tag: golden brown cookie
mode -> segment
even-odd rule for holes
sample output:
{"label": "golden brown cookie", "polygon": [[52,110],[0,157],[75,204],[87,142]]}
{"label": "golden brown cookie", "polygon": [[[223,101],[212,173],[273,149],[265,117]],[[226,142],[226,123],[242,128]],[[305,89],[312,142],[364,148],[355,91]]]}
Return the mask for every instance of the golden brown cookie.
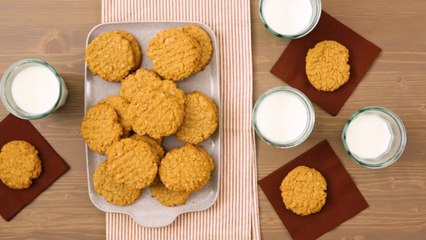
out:
{"label": "golden brown cookie", "polygon": [[160,163],[161,158],[164,156],[165,152],[163,148],[160,143],[156,140],[148,136],[144,135],[133,134],[130,138],[140,141],[143,141],[149,144],[154,151],[155,153],[158,157],[157,165],[161,164]]}
{"label": "golden brown cookie", "polygon": [[132,71],[136,71],[140,66],[142,62],[142,55],[141,48],[138,41],[137,40],[133,35],[125,31],[121,30],[112,31],[117,34],[118,34],[127,40],[128,40],[131,46],[133,54],[134,60],[134,67],[130,70]]}
{"label": "golden brown cookie", "polygon": [[29,143],[25,141],[15,141],[17,140],[6,143],[2,148],[0,154],[0,178],[2,182],[10,188],[15,189],[25,189],[29,187],[32,183],[32,179],[38,178],[41,173],[42,169],[41,161],[38,156],[38,151]]}
{"label": "golden brown cookie", "polygon": [[[182,124],[185,113],[184,110],[184,93],[175,87],[174,91],[180,94],[175,94],[171,91],[165,91],[159,88],[151,87],[144,87],[133,99],[129,107],[129,110],[132,115],[132,127],[135,132],[140,135],[148,135],[156,139],[174,134]],[[164,82],[171,82],[169,81],[161,81]],[[182,97],[177,96],[182,94]]]}
{"label": "golden brown cookie", "polygon": [[112,176],[108,174],[107,168],[108,160],[103,161],[96,169],[93,178],[94,187],[96,192],[104,197],[105,200],[115,205],[123,206],[132,204],[140,197],[141,193],[141,189],[133,189],[122,183],[118,183],[114,180]]}
{"label": "golden brown cookie", "polygon": [[132,101],[133,97],[139,93],[141,89],[142,89],[148,84],[152,82],[161,81],[161,79],[158,75],[158,74],[153,71],[146,69],[138,69],[135,74],[132,74],[128,76],[121,82],[120,95],[129,101]]}
{"label": "golden brown cookie", "polygon": [[318,91],[333,91],[339,88],[349,80],[350,72],[350,65],[348,64],[349,56],[349,52],[346,47],[335,41],[326,40],[316,44],[315,47],[309,50],[306,57],[306,73],[309,81]]}
{"label": "golden brown cookie", "polygon": [[118,142],[123,134],[123,129],[121,125],[117,114],[114,109],[104,104],[98,104],[87,111],[87,113],[84,117],[82,122],[81,129],[82,136],[88,146],[90,150],[94,151],[100,154],[106,154],[107,150],[113,143]]}
{"label": "golden brown cookie", "polygon": [[150,185],[154,180],[157,174],[158,166],[157,167],[158,157],[149,144],[145,142],[136,140],[130,138],[126,138],[112,145],[108,152],[108,163],[107,167],[109,174],[113,176],[114,180],[119,183],[123,183],[134,189],[141,189]]}
{"label": "golden brown cookie", "polygon": [[123,136],[127,136],[131,130],[131,115],[128,111],[129,102],[127,100],[120,96],[110,96],[100,101],[99,104],[105,104],[109,106],[115,110],[118,116],[119,120],[120,123],[123,128]]}
{"label": "golden brown cookie", "polygon": [[210,62],[212,55],[213,48],[211,39],[207,32],[204,29],[197,25],[189,25],[181,28],[184,32],[188,34],[193,38],[200,44],[201,50],[201,56],[200,61],[196,68],[195,67],[194,72],[198,72],[203,70],[208,63]]}
{"label": "golden brown cookie", "polygon": [[92,71],[93,74],[98,75],[102,78],[108,81],[120,81],[128,75],[135,65],[135,62],[131,45],[128,40],[124,38],[120,35],[113,32],[108,32],[98,36],[87,46],[85,56],[88,68]]}
{"label": "golden brown cookie", "polygon": [[177,81],[187,78],[198,66],[201,58],[201,47],[197,41],[181,30],[177,29],[167,29],[156,34],[153,39],[149,42],[147,56],[153,61],[153,69],[161,76],[166,79]]}
{"label": "golden brown cookie", "polygon": [[214,101],[204,94],[200,92],[196,91],[186,95],[185,114],[184,120],[182,125],[176,133],[176,137],[182,141],[193,144],[197,144],[203,141],[212,135],[217,128],[218,124],[218,109]]}
{"label": "golden brown cookie", "polygon": [[184,192],[188,192],[197,191],[204,187],[209,181],[211,174],[215,167],[213,161],[206,151],[200,147],[189,144],[173,149],[167,153],[165,157],[162,159],[159,171],[160,179],[167,188],[175,191]]}
{"label": "golden brown cookie", "polygon": [[161,181],[158,181],[157,183],[150,187],[151,193],[161,204],[171,207],[185,204],[188,199],[190,195],[190,192],[179,192],[171,190],[166,188]]}
{"label": "golden brown cookie", "polygon": [[280,187],[281,193],[286,208],[299,215],[304,216],[319,212],[326,202],[327,192],[326,194],[327,185],[326,181],[319,171],[305,166],[299,166],[290,171],[283,180]]}

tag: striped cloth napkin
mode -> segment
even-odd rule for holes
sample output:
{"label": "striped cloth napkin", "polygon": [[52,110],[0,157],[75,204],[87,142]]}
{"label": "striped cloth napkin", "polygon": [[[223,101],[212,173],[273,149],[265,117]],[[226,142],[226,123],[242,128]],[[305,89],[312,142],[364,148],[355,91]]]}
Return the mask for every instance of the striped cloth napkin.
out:
{"label": "striped cloth napkin", "polygon": [[188,213],[179,216],[174,223],[166,227],[160,228],[145,228],[138,225],[127,215],[115,213],[106,213],[106,229],[107,239],[226,239],[260,239],[259,215],[258,208],[256,157],[254,135],[251,125],[252,95],[252,64],[251,39],[250,0],[112,0],[102,0],[102,22],[141,21],[172,20],[191,21],[200,21],[210,26],[216,34],[219,48],[220,79],[222,108],[222,154],[220,188],[218,200],[212,207],[205,211]]}

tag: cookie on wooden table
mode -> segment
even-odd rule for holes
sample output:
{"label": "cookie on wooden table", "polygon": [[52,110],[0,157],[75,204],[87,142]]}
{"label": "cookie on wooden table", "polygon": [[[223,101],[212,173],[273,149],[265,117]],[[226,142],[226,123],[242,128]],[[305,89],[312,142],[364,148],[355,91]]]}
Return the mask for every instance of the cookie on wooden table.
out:
{"label": "cookie on wooden table", "polygon": [[104,197],[105,200],[115,205],[123,206],[132,204],[139,198],[141,194],[141,190],[128,187],[128,186],[123,183],[117,183],[109,173],[108,174],[107,168],[108,160],[103,161],[96,169],[93,177],[93,181],[94,187],[96,192]]}
{"label": "cookie on wooden table", "polygon": [[119,122],[119,118],[115,110],[111,107],[105,104],[99,104],[89,109],[83,119],[81,126],[81,130],[82,136],[88,146],[90,150],[94,151],[100,154],[106,154],[108,149],[113,143],[118,142],[123,134],[123,128]]}
{"label": "cookie on wooden table", "polygon": [[326,40],[316,44],[315,47],[309,50],[306,57],[306,73],[309,81],[318,91],[333,91],[339,88],[349,80],[350,72],[350,65],[348,64],[349,56],[349,52],[347,48],[341,44],[335,41]]}
{"label": "cookie on wooden table", "polygon": [[299,215],[304,216],[319,212],[326,202],[327,190],[327,183],[321,173],[314,169],[304,166],[298,166],[288,173],[287,175],[283,180],[280,187],[282,198],[286,208]]}
{"label": "cookie on wooden table", "polygon": [[207,184],[215,167],[213,160],[204,149],[187,143],[185,146],[173,149],[167,153],[165,157],[161,161],[159,172],[160,178],[163,183],[168,189],[180,192],[191,192],[200,190]]}
{"label": "cookie on wooden table", "polygon": [[161,76],[166,79],[169,79],[175,81],[181,80],[186,78],[193,73],[199,64],[201,57],[201,48],[198,42],[189,35],[183,31],[178,29],[167,29],[156,34],[153,39],[149,42],[147,55],[152,61],[154,70]]}
{"label": "cookie on wooden table", "polygon": [[41,173],[42,169],[41,161],[38,156],[38,151],[29,142],[23,141],[14,140],[7,143],[2,147],[0,154],[0,179],[4,184],[10,188],[15,189],[25,189],[30,187],[32,183],[32,180],[38,178]]}
{"label": "cookie on wooden table", "polygon": [[182,141],[193,144],[197,144],[203,141],[209,137],[214,133],[217,128],[218,124],[218,109],[214,101],[207,96],[201,92],[196,91],[186,95],[185,114],[184,120],[182,125],[176,133],[176,137]]}

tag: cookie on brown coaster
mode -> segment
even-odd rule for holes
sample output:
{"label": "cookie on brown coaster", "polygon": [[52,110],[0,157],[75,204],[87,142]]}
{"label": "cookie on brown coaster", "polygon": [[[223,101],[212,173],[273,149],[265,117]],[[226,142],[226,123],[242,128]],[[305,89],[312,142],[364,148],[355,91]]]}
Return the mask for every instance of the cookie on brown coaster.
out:
{"label": "cookie on brown coaster", "polygon": [[186,94],[185,115],[184,120],[182,125],[176,133],[176,137],[182,141],[193,144],[197,144],[203,141],[209,137],[214,133],[217,128],[218,124],[218,109],[214,101],[204,94],[198,91]]}
{"label": "cookie on brown coaster", "polygon": [[348,64],[349,56],[349,52],[346,47],[335,41],[326,40],[316,44],[315,47],[309,50],[306,57],[306,67],[305,67],[308,80],[318,91],[333,91],[339,88],[349,80],[350,72],[350,65]]}
{"label": "cookie on brown coaster", "polygon": [[161,161],[159,172],[160,178],[164,185],[169,189],[180,192],[190,192],[197,191],[204,187],[208,182],[215,167],[214,162],[205,150],[199,147],[189,144],[173,149],[167,153],[165,157]]}
{"label": "cookie on brown coaster", "polygon": [[152,82],[159,81],[161,81],[161,79],[156,72],[146,69],[139,69],[135,73],[128,76],[124,79],[121,81],[120,95],[129,101],[132,101],[134,96],[138,94],[140,91],[142,89],[148,84]]}
{"label": "cookie on brown coaster", "polygon": [[38,151],[29,143],[25,141],[15,141],[17,140],[6,143],[2,148],[0,154],[0,180],[6,185],[10,188],[15,189],[25,189],[29,187],[32,183],[32,179],[38,178],[41,173],[42,169],[41,161],[38,156]]}
{"label": "cookie on brown coaster", "polygon": [[198,72],[203,70],[206,65],[210,62],[212,55],[213,48],[211,39],[207,32],[204,29],[197,25],[189,25],[181,28],[184,32],[188,34],[196,40],[200,44],[201,50],[201,56],[199,64],[198,64],[194,70],[194,72]]}
{"label": "cookie on brown coaster", "polygon": [[123,134],[123,129],[119,121],[118,115],[114,109],[104,104],[98,104],[87,111],[87,113],[84,117],[82,122],[81,129],[82,136],[88,146],[90,150],[94,151],[100,154],[106,154],[107,150],[113,143],[118,142]]}
{"label": "cookie on brown coaster", "polygon": [[157,174],[158,166],[157,167],[158,157],[149,144],[143,141],[134,140],[130,138],[126,138],[112,145],[108,151],[108,163],[107,167],[109,174],[113,176],[114,180],[119,183],[123,183],[134,189],[141,189],[150,185],[154,180]]}
{"label": "cookie on brown coaster", "polygon": [[201,57],[201,48],[198,42],[186,33],[178,29],[167,29],[156,34],[153,39],[149,42],[147,56],[153,61],[153,69],[161,76],[166,79],[177,81],[187,78],[191,74],[192,74],[199,64]]}
{"label": "cookie on brown coaster", "polygon": [[136,71],[140,66],[142,62],[142,55],[141,48],[138,41],[137,40],[133,35],[125,31],[121,30],[115,30],[114,33],[118,34],[127,40],[128,40],[131,46],[134,58],[134,67],[130,70],[132,71]]}
{"label": "cookie on brown coaster", "polygon": [[157,183],[150,187],[151,193],[161,204],[171,207],[185,204],[188,199],[190,195],[190,192],[179,192],[171,190],[166,188],[161,181],[158,181]]}
{"label": "cookie on brown coaster", "polygon": [[132,127],[135,132],[140,135],[148,135],[156,139],[174,134],[182,124],[185,113],[184,110],[184,93],[179,89],[177,89],[173,82],[165,80],[159,81],[159,85],[150,84],[142,89],[133,99],[129,107],[129,110],[132,115]]}
{"label": "cookie on brown coaster", "polygon": [[118,183],[114,180],[112,176],[108,174],[107,168],[108,160],[103,161],[96,169],[93,178],[94,187],[96,192],[104,197],[105,200],[115,205],[123,206],[132,204],[140,197],[141,193],[141,189],[133,189],[122,183]]}
{"label": "cookie on brown coaster", "polygon": [[110,96],[100,101],[99,104],[105,104],[113,108],[116,112],[118,116],[119,120],[120,123],[123,128],[123,136],[127,136],[131,130],[131,115],[128,111],[129,102],[127,100],[120,96]]}
{"label": "cookie on brown coaster", "polygon": [[135,66],[134,54],[132,50],[132,47],[128,40],[116,33],[112,32],[108,32],[102,34],[97,37],[87,46],[85,56],[88,68],[95,74],[108,81],[112,81],[116,82],[121,80],[126,77]]}
{"label": "cookie on brown coaster", "polygon": [[280,187],[282,198],[286,208],[299,215],[304,216],[319,212],[326,202],[327,190],[327,183],[321,173],[314,169],[304,166],[299,166],[290,171],[283,180]]}

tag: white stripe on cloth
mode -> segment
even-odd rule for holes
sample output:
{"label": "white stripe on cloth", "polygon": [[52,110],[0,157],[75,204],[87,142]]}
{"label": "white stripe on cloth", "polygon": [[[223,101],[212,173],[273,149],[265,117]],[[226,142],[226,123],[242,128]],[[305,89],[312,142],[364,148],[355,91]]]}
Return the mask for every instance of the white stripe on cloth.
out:
{"label": "white stripe on cloth", "polygon": [[219,49],[220,78],[222,109],[222,150],[220,190],[218,200],[212,207],[205,211],[188,213],[179,216],[173,224],[163,228],[145,228],[138,225],[127,215],[115,213],[106,213],[106,231],[107,239],[122,240],[147,239],[176,239],[180,240],[197,239],[260,239],[260,234],[257,189],[256,151],[253,131],[251,127],[252,93],[252,63],[251,40],[250,0],[119,0],[102,0],[102,22],[171,20],[192,21],[200,21],[210,26],[214,31],[217,37]]}

